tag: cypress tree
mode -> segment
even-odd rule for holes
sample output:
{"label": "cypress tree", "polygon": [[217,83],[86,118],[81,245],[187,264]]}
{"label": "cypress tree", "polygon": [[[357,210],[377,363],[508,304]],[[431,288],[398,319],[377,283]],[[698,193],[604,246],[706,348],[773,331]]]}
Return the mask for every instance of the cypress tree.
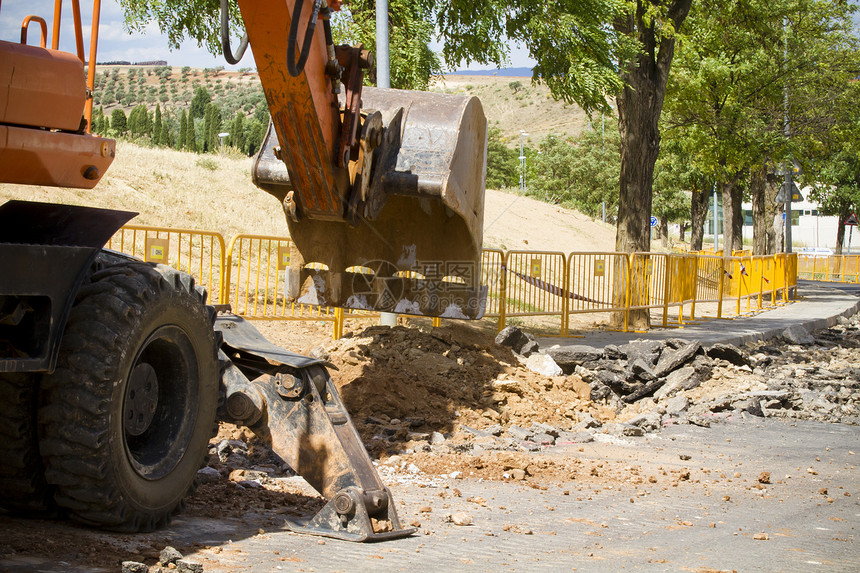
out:
{"label": "cypress tree", "polygon": [[188,127],[187,123],[187,119],[185,110],[183,109],[181,113],[179,135],[176,147],[180,149],[184,149],[186,144]]}
{"label": "cypress tree", "polygon": [[162,127],[163,125],[162,120],[162,116],[159,103],[156,108],[153,126],[153,132],[152,136],[154,145],[164,145],[165,143],[162,138]]}
{"label": "cypress tree", "polygon": [[198,150],[197,143],[196,129],[195,122],[194,118],[189,115],[187,131],[186,130],[185,148],[190,151],[195,152]]}

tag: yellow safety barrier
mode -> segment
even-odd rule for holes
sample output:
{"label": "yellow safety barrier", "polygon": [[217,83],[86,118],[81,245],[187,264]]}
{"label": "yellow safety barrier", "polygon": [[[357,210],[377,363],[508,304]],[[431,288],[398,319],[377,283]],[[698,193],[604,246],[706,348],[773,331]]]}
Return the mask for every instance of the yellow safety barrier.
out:
{"label": "yellow safety barrier", "polygon": [[564,322],[569,329],[569,315],[574,314],[619,312],[626,312],[628,296],[626,285],[629,274],[629,258],[625,253],[607,252],[576,252],[568,254],[568,289],[566,293],[568,319]]}
{"label": "yellow safety barrier", "polygon": [[841,255],[821,256],[797,254],[798,276],[805,279],[831,282],[860,283],[860,255]]}
{"label": "yellow safety barrier", "polygon": [[505,257],[503,269],[504,273],[503,310],[498,323],[503,326],[505,319],[512,317],[539,316],[559,316],[561,320],[560,333],[564,334],[564,319],[566,307],[567,275],[566,259],[565,254],[558,252],[524,251],[508,251]]}
{"label": "yellow safety barrier", "polygon": [[138,225],[126,225],[113,235],[106,247],[150,262],[165,264],[194,276],[200,285],[209,291],[209,301],[214,304],[222,304],[224,300],[223,281],[225,261],[224,239],[219,233],[197,230],[155,227]]}
{"label": "yellow safety barrier", "polygon": [[[722,318],[724,302],[734,302],[734,312],[738,315],[745,300],[747,312],[777,303],[778,292],[786,303],[790,291],[797,288],[798,272],[814,277],[857,282],[860,278],[860,257],[813,257],[792,255],[753,256],[745,250],[727,258],[705,251],[693,254],[591,252],[565,254],[558,252],[483,250],[480,279],[488,289],[485,316],[497,319],[499,330],[513,317],[559,317],[560,335],[569,336],[572,315],[591,313],[623,313],[626,332],[630,309],[662,310],[662,326],[679,325],[696,318],[696,304],[717,303],[717,318]],[[165,263],[190,274],[210,290],[213,303],[230,304],[236,314],[252,319],[332,321],[334,339],[342,336],[346,318],[378,318],[377,312],[341,309],[289,300],[287,285],[292,244],[288,237],[243,234],[234,236],[226,250],[220,234],[203,231],[129,225],[117,232],[107,247],[153,262]],[[678,308],[677,322],[669,322],[669,311]],[[433,319],[433,326],[439,326],[442,319]],[[685,307],[689,307],[689,319],[685,319]]]}
{"label": "yellow safety barrier", "polygon": [[505,300],[504,294],[506,285],[505,282],[506,277],[503,271],[505,264],[505,253],[497,249],[484,249],[482,253],[481,267],[480,270],[481,284],[488,287],[485,312],[484,316],[489,317],[499,317],[504,315],[504,304],[501,302]]}

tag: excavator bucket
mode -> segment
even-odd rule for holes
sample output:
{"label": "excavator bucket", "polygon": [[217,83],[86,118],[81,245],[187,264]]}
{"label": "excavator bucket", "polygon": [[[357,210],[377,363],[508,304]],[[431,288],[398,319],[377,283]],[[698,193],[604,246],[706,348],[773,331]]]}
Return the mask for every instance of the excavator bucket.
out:
{"label": "excavator bucket", "polygon": [[[472,97],[389,89],[364,88],[361,95],[365,129],[381,120],[381,139],[374,151],[365,195],[342,198],[348,212],[343,221],[287,217],[293,246],[290,263],[289,295],[305,303],[426,316],[477,319],[484,314],[486,287],[481,286],[480,267],[482,243],[486,155],[486,121],[479,99]],[[288,205],[292,187],[285,164],[275,156],[279,142],[271,125],[254,164],[254,183]]]}

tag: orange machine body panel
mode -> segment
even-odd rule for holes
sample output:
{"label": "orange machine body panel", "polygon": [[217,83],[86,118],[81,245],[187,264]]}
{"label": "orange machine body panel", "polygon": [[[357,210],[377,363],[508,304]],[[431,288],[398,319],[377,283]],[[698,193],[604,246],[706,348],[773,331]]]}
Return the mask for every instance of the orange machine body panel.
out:
{"label": "orange machine body panel", "polygon": [[79,130],[86,100],[86,86],[83,64],[74,54],[4,41],[0,41],[0,84],[4,89],[0,90],[0,123],[73,131]]}
{"label": "orange machine body panel", "polygon": [[0,182],[90,189],[94,187],[113,161],[115,154],[115,141],[91,135],[68,133],[20,127],[0,125]]}

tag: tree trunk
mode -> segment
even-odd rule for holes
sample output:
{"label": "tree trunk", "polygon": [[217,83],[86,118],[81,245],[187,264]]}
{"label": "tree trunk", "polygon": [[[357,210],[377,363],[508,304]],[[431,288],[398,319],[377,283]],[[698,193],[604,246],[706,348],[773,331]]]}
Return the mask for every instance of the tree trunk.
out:
{"label": "tree trunk", "polygon": [[767,238],[767,245],[766,254],[774,254],[778,252],[782,243],[782,232],[776,226],[777,221],[782,221],[780,207],[776,202],[776,198],[780,188],[780,181],[772,165],[767,168],[765,194],[766,198],[765,205],[765,220],[774,222],[766,227]]}
{"label": "tree trunk", "polygon": [[738,184],[739,179],[739,174],[735,174],[730,180],[721,184],[723,204],[724,236],[724,246],[725,256],[730,256],[732,251],[743,250],[742,229],[743,222],[742,201],[742,192]]}
{"label": "tree trunk", "polygon": [[669,248],[669,221],[667,217],[660,217],[660,228],[661,246],[664,250]]}
{"label": "tree trunk", "polygon": [[[661,35],[657,19],[649,14],[651,3],[638,0],[635,11],[615,21],[613,26],[617,32],[636,38],[640,44],[639,56],[622,65],[620,74],[625,86],[616,99],[621,140],[621,160],[620,187],[616,243],[616,251],[629,253],[650,250],[650,223],[654,166],[659,153],[660,142],[659,121],[663,106],[668,76],[675,49],[675,34]],[[677,31],[689,12],[692,0],[675,0],[668,2],[666,16]],[[629,326],[635,329],[646,329],[650,327],[650,315],[648,310],[630,311]],[[634,293],[634,299],[639,299],[645,293]],[[614,315],[613,323],[617,324],[619,317]],[[636,281],[640,286],[648,281]]]}
{"label": "tree trunk", "polygon": [[766,205],[767,199],[766,193],[767,179],[767,169],[765,165],[759,168],[751,170],[751,175],[750,190],[752,201],[753,235],[753,255],[764,255],[768,254],[768,221]]}
{"label": "tree trunk", "polygon": [[680,243],[684,243],[685,239],[686,231],[688,224],[684,221],[679,224],[679,239]]}
{"label": "tree trunk", "polygon": [[851,214],[851,205],[843,203],[840,207],[838,215],[838,220],[835,255],[841,255],[843,251],[843,247],[846,243],[845,242],[846,227],[845,222]]}
{"label": "tree trunk", "polygon": [[704,231],[704,226],[708,211],[709,205],[708,201],[709,195],[704,189],[699,189],[694,186],[691,201],[691,228],[690,251],[698,251],[702,250]]}

